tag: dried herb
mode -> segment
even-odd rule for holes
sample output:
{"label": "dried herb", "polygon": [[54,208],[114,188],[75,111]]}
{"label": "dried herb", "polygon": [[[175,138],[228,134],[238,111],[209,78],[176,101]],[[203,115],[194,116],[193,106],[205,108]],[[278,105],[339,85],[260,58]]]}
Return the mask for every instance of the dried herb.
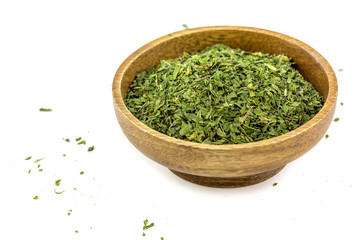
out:
{"label": "dried herb", "polygon": [[38,198],[37,194],[36,196],[33,197],[34,200],[37,200]]}
{"label": "dried herb", "polygon": [[46,112],[52,111],[52,109],[48,108],[40,108],[39,111]]}
{"label": "dried herb", "polygon": [[94,150],[95,148],[96,147],[92,146],[88,148],[89,153],[90,152]]}
{"label": "dried herb", "polygon": [[327,133],[325,136],[326,140],[329,136]]}
{"label": "dried herb", "polygon": [[79,145],[83,144],[86,145],[86,141],[85,140],[81,140],[83,141],[78,142],[78,146]]}
{"label": "dried herb", "polygon": [[61,182],[61,179],[57,180],[55,182],[56,187],[57,186],[59,186]]}
{"label": "dried herb", "polygon": [[293,68],[291,59],[283,55],[276,56],[259,52],[253,53],[231,48],[222,44],[216,44],[196,53],[185,53],[177,59],[163,60],[158,65],[138,74],[135,80],[131,85],[125,99],[128,108],[132,114],[149,127],[167,135],[180,139],[199,143],[212,144],[231,144],[246,143],[263,140],[281,135],[297,128],[311,119],[323,107],[323,99],[309,82],[305,80],[297,70]]}
{"label": "dried herb", "polygon": [[80,175],[83,175],[84,173],[84,171],[82,171],[81,170]]}
{"label": "dried herb", "polygon": [[79,137],[74,140],[79,141],[81,140],[81,137]]}
{"label": "dried herb", "polygon": [[54,189],[54,192],[57,194],[62,194],[64,191],[59,192]]}
{"label": "dried herb", "polygon": [[36,163],[44,159],[45,157],[38,159],[33,162]]}
{"label": "dried herb", "polygon": [[335,118],[334,121],[334,122],[338,122],[339,120],[339,118]]}
{"label": "dried herb", "polygon": [[24,159],[26,160],[30,160],[31,158],[31,156],[30,156],[26,158]]}
{"label": "dried herb", "polygon": [[186,29],[188,29],[188,26],[185,24],[181,25]]}
{"label": "dried herb", "polygon": [[67,214],[69,217],[71,215],[72,211],[71,209],[70,209]]}
{"label": "dried herb", "polygon": [[345,104],[342,102],[340,102],[340,105],[343,106]]}
{"label": "dried herb", "polygon": [[149,229],[150,228],[154,226],[154,223],[150,223],[148,226],[148,219],[145,219],[144,222],[143,230]]}
{"label": "dried herb", "polygon": [[70,142],[70,140],[71,139],[68,138],[64,139],[66,142]]}
{"label": "dried herb", "polygon": [[273,187],[274,186],[278,185],[278,183],[273,183]]}

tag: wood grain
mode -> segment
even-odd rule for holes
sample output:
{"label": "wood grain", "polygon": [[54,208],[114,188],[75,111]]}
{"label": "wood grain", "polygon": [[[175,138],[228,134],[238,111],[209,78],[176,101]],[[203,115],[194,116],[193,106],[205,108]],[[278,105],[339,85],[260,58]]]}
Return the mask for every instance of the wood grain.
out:
{"label": "wood grain", "polygon": [[[140,151],[149,158],[170,169],[179,176],[192,182],[215,187],[227,187],[243,186],[256,183],[265,180],[264,176],[272,176],[288,163],[300,157],[316,145],[326,132],[332,120],[335,109],[337,94],[337,81],[334,73],[328,62],[317,52],[309,46],[291,37],[271,31],[261,29],[246,27],[217,26],[191,29],[177,32],[164,36],[149,43],[137,50],[124,61],[116,72],[113,83],[113,97],[116,116],[123,131],[131,143]],[[325,99],[324,106],[316,116],[304,125],[286,134],[266,140],[252,143],[227,145],[206,145],[175,139],[149,128],[133,116],[126,107],[123,99],[136,75],[140,72],[158,64],[160,60],[180,57],[185,52],[198,51],[217,43],[226,44],[233,48],[240,48],[247,51],[262,51],[272,54],[284,54],[296,61],[296,67],[300,72],[319,92]],[[252,179],[247,183],[237,184],[235,179]]]}

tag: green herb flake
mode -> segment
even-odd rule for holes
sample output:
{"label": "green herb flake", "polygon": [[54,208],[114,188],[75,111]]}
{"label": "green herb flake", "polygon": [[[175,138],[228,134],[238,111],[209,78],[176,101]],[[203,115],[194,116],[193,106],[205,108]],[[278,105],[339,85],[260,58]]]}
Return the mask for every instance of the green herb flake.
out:
{"label": "green herb flake", "polygon": [[44,159],[45,157],[38,159],[33,162],[36,163]]}
{"label": "green herb flake", "polygon": [[339,120],[339,118],[335,118],[334,121],[334,122],[338,122]]}
{"label": "green herb flake", "polygon": [[273,183],[273,187],[274,186],[278,185],[278,183]]}
{"label": "green herb flake", "polygon": [[58,192],[58,191],[55,190],[57,189],[54,189],[54,193],[57,194],[61,194],[65,191]]}
{"label": "green herb flake", "polygon": [[38,195],[37,195],[32,198],[35,200],[37,200],[38,199]]}
{"label": "green herb flake", "polygon": [[40,168],[40,164],[38,164],[37,168]]}
{"label": "green herb flake", "polygon": [[172,35],[173,34],[169,34],[167,35],[171,37]]}
{"label": "green herb flake", "polygon": [[49,112],[53,110],[49,108],[40,108],[39,111],[45,112]]}
{"label": "green herb flake", "polygon": [[148,224],[148,219],[145,219],[144,222],[143,230],[146,230],[154,226],[154,223],[152,223]]}
{"label": "green herb flake", "polygon": [[83,144],[86,145],[86,141],[85,140],[81,140],[83,141],[78,142],[78,146],[79,145]]}
{"label": "green herb flake", "polygon": [[53,110],[50,108],[40,108],[39,111],[42,112],[50,112]]}
{"label": "green herb flake", "polygon": [[159,239],[164,240],[164,238],[162,237]]}
{"label": "green herb flake", "polygon": [[342,102],[340,102],[340,105],[343,106],[345,104]]}
{"label": "green herb flake", "polygon": [[184,27],[185,29],[189,29],[188,28],[187,24],[183,24],[182,27]]}
{"label": "green herb flake", "polygon": [[37,170],[40,172],[41,172],[44,170],[42,169]]}
{"label": "green herb flake", "polygon": [[31,156],[30,156],[26,158],[24,159],[26,160],[30,160],[31,158]]}
{"label": "green herb flake", "polygon": [[69,217],[71,215],[72,211],[71,209],[70,209],[67,214]]}
{"label": "green herb flake", "polygon": [[142,236],[146,236],[146,235],[143,231]]}
{"label": "green herb flake", "polygon": [[83,175],[84,173],[84,171],[82,171],[81,170],[80,175]]}
{"label": "green herb flake", "polygon": [[79,190],[78,189],[74,187],[73,190],[75,191]]}
{"label": "green herb flake", "polygon": [[79,141],[81,140],[81,137],[79,137],[74,140]]}
{"label": "green herb flake", "polygon": [[70,139],[68,138],[65,139],[66,142],[70,142]]}
{"label": "green herb flake", "polygon": [[310,83],[293,67],[294,63],[291,59],[283,55],[271,55],[264,53],[253,53],[231,48],[221,43],[208,47],[200,52],[185,53],[179,58],[159,61],[160,63],[138,74],[132,83],[125,98],[125,102],[127,107],[133,115],[150,128],[167,135],[182,140],[205,144],[237,144],[261,141],[287,133],[301,126],[307,122],[319,112],[323,105],[324,100]]}
{"label": "green herb flake", "polygon": [[61,182],[61,179],[57,180],[55,182],[56,187],[57,186],[59,186]]}
{"label": "green herb flake", "polygon": [[88,148],[88,152],[90,152],[94,150],[95,148],[96,147],[92,146]]}
{"label": "green herb flake", "polygon": [[76,230],[75,233],[78,233],[78,230]]}
{"label": "green herb flake", "polygon": [[65,154],[61,155],[64,157],[67,155]]}
{"label": "green herb flake", "polygon": [[30,174],[31,170],[30,168],[28,171],[28,174]]}
{"label": "green herb flake", "polygon": [[330,137],[329,136],[327,133],[325,136],[326,139]]}

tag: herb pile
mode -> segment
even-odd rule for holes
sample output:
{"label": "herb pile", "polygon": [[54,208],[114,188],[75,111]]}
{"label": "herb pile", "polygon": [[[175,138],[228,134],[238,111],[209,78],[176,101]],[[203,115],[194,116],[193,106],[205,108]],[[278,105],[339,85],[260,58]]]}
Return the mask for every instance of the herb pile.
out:
{"label": "herb pile", "polygon": [[297,70],[292,67],[293,63],[289,58],[283,55],[276,56],[258,52],[254,53],[243,51],[239,49],[235,50],[223,44],[216,44],[205,49],[199,53],[185,53],[180,58],[160,61],[160,64],[138,74],[135,80],[131,85],[125,101],[130,112],[146,125],[162,133],[179,139],[208,144],[231,144],[246,143],[263,140],[281,135],[297,128],[311,119],[323,107],[323,99],[311,84],[305,80]]}

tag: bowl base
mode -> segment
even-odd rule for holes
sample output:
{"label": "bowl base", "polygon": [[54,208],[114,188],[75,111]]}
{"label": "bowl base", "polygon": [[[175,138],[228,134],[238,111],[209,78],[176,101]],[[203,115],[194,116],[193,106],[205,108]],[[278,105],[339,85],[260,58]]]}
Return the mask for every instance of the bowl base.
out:
{"label": "bowl base", "polygon": [[265,172],[257,174],[239,177],[228,178],[216,177],[209,177],[193,175],[169,169],[174,173],[174,174],[181,178],[185,180],[196,184],[210,187],[221,188],[234,188],[247,186],[259,183],[264,181],[270,178],[275,175],[282,170],[286,166],[281,166],[283,167],[278,168]]}

